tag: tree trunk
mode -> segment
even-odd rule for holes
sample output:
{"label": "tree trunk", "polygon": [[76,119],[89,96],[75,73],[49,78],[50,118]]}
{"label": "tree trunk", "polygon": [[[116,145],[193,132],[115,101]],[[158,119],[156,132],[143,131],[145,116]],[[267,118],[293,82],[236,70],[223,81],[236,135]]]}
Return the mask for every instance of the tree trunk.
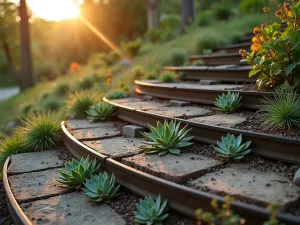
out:
{"label": "tree trunk", "polygon": [[21,90],[24,90],[34,86],[33,71],[32,65],[31,50],[30,41],[29,26],[27,10],[26,0],[20,0],[20,15],[21,19],[20,23],[21,41],[21,67],[20,82],[20,86]]}
{"label": "tree trunk", "polygon": [[181,12],[182,16],[181,27],[181,32],[184,33],[184,28],[192,23],[193,23],[194,19],[195,19],[195,15],[194,0],[182,0]]}
{"label": "tree trunk", "polygon": [[11,76],[13,76],[16,80],[16,81],[20,86],[20,81],[18,75],[17,76],[17,71],[13,62],[13,61],[9,47],[6,41],[4,40],[2,40],[2,46],[7,62]]}
{"label": "tree trunk", "polygon": [[147,12],[148,30],[149,30],[157,28],[159,24],[158,17],[158,10],[159,0],[147,0],[148,10],[147,8]]}

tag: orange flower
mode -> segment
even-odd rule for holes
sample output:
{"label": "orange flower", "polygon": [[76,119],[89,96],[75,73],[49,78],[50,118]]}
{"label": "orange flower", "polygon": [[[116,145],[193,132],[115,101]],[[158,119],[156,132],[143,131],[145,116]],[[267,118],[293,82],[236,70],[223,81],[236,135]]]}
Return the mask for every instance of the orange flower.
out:
{"label": "orange flower", "polygon": [[258,36],[261,34],[261,29],[259,27],[255,27],[253,31],[254,34]]}
{"label": "orange flower", "polygon": [[239,50],[239,55],[240,53],[242,57],[245,58],[247,55],[247,51],[242,49]]}
{"label": "orange flower", "polygon": [[277,16],[275,17],[281,18],[282,16],[282,11],[281,10],[277,10],[275,14]]}
{"label": "orange flower", "polygon": [[263,29],[267,26],[265,24],[261,24],[261,29]]}
{"label": "orange flower", "polygon": [[106,78],[106,83],[111,83],[113,80],[114,79],[110,76]]}
{"label": "orange flower", "polygon": [[251,49],[252,51],[256,51],[256,52],[260,50],[261,48],[261,44],[259,43],[255,43],[251,45]]}
{"label": "orange flower", "polygon": [[70,66],[70,70],[73,72],[75,72],[79,70],[80,68],[80,64],[73,62],[75,63],[71,63]]}
{"label": "orange flower", "polygon": [[291,9],[290,8],[290,4],[288,3],[284,3],[283,6],[286,11],[290,11]]}

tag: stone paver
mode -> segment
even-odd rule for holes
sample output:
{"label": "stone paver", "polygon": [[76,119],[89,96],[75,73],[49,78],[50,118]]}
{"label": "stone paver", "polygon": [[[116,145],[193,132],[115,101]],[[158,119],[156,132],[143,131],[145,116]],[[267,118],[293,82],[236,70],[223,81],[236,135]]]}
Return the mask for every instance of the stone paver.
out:
{"label": "stone paver", "polygon": [[64,161],[59,159],[57,155],[57,151],[53,150],[49,150],[47,151],[30,153],[26,153],[14,155],[12,155],[11,159],[11,163],[8,169],[8,173],[10,174],[14,174],[30,172],[42,170],[55,168],[64,166]]}
{"label": "stone paver", "polygon": [[122,103],[122,105],[138,110],[146,111],[148,110],[152,110],[160,108],[164,106],[167,106],[167,103],[164,104],[159,102],[151,101],[143,101],[141,102],[134,102]]}
{"label": "stone paver", "polygon": [[107,121],[102,122],[92,123],[89,121],[85,119],[73,119],[75,120],[70,120],[66,122],[66,126],[69,127],[67,128],[73,130],[78,129],[95,128],[100,127],[113,126],[113,122]]}
{"label": "stone paver", "polygon": [[200,117],[190,119],[190,121],[196,122],[198,123],[202,123],[210,125],[221,126],[231,127],[241,123],[245,121],[246,119],[246,117],[242,116],[239,114],[215,114],[215,115]]}
{"label": "stone paver", "polygon": [[176,106],[181,107],[186,106],[190,104],[190,102],[183,101],[177,100],[170,100],[169,103],[170,106]]}
{"label": "stone paver", "polygon": [[107,139],[95,141],[89,141],[83,142],[84,144],[100,153],[113,158],[117,160],[121,159],[121,158],[133,156],[142,152],[142,150],[138,147],[141,146],[142,139],[128,138],[121,137],[117,137],[115,138]]}
{"label": "stone paver", "polygon": [[202,175],[208,171],[208,169],[221,165],[222,163],[216,160],[201,156],[191,153],[183,153],[179,156],[171,155],[170,154],[160,157],[157,155],[147,155],[143,154],[137,155],[133,157],[121,159],[123,163],[135,168],[156,176],[178,183],[183,183],[192,178],[194,178]]}
{"label": "stone paver", "polygon": [[200,82],[200,85],[214,85],[219,84],[222,82],[215,80],[200,80],[199,84]]}
{"label": "stone paver", "polygon": [[233,90],[239,88],[243,88],[244,86],[245,85],[228,84],[224,84],[206,85],[202,85],[199,83],[192,83],[183,82],[179,83],[172,83],[166,84],[168,83],[160,84],[159,86],[182,88],[194,89],[198,90],[199,89],[216,90]]}
{"label": "stone paver", "polygon": [[127,125],[123,127],[123,134],[125,137],[132,138],[141,137],[142,135],[141,133],[145,131],[145,128],[139,126],[133,125]]}
{"label": "stone paver", "polygon": [[85,140],[89,140],[102,139],[114,137],[122,135],[120,134],[122,133],[113,126],[109,126],[105,127],[105,126],[103,127],[86,129],[72,130],[71,132],[73,136],[77,139],[82,141]]}
{"label": "stone paver", "polygon": [[24,211],[27,216],[32,222],[33,224],[44,225],[55,225],[59,224],[64,225],[95,225],[93,224],[102,225],[124,225],[127,223],[115,211],[106,204],[98,204],[92,203],[86,198],[82,192],[75,192],[73,193],[67,194],[46,199],[35,201],[36,202],[22,204],[22,208],[24,208]]}
{"label": "stone paver", "polygon": [[215,192],[228,194],[238,196],[249,199],[256,202],[268,204],[275,203],[282,209],[289,203],[296,201],[300,196],[300,188],[290,182],[283,174],[271,172],[264,172],[254,169],[250,169],[246,166],[241,164],[234,164],[229,167],[214,173],[207,174],[191,182],[190,185],[200,188],[207,188]]}
{"label": "stone paver", "polygon": [[110,101],[114,101],[113,102],[121,104],[122,103],[139,102],[143,100],[138,98],[132,97],[126,97],[128,98],[117,99],[113,99]]}
{"label": "stone paver", "polygon": [[170,117],[176,117],[193,116],[198,116],[205,115],[211,112],[210,110],[204,108],[198,107],[186,106],[184,107],[172,106],[170,107],[163,107],[156,110],[151,110],[148,112],[152,113]]}
{"label": "stone paver", "polygon": [[300,167],[295,174],[293,181],[294,184],[298,186],[300,186]]}
{"label": "stone paver", "polygon": [[35,200],[46,197],[50,197],[64,193],[68,192],[68,190],[59,186],[58,180],[59,176],[57,169],[47,170],[38,172],[34,172],[17,175],[11,176],[9,178],[10,185],[12,190],[15,197],[18,202],[26,202]]}

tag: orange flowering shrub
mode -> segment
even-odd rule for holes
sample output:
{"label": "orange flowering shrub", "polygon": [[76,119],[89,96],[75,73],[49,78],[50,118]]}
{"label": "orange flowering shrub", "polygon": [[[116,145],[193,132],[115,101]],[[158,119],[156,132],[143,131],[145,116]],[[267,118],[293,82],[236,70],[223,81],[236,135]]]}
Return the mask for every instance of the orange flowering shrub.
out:
{"label": "orange flowering shrub", "polygon": [[[254,37],[252,38],[251,53],[244,50],[240,50],[240,53],[244,59],[242,61],[252,65],[252,69],[249,74],[250,77],[258,74],[258,89],[271,90],[277,86],[286,83],[290,85],[296,85],[300,83],[300,6],[299,0],[294,0],[293,2],[280,4],[275,14],[279,18],[288,25],[282,30],[281,24],[275,23],[268,25],[262,24],[261,27],[255,27],[253,31]],[[268,7],[264,7],[264,11],[268,13],[270,9]]]}
{"label": "orange flowering shrub", "polygon": [[80,68],[80,64],[74,62],[70,64],[70,70],[73,72],[75,72],[79,70]]}

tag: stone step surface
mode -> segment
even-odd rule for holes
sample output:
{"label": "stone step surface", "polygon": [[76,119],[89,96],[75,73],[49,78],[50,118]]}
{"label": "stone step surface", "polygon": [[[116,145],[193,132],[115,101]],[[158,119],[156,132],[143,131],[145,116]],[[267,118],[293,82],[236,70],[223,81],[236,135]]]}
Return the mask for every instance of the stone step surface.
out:
{"label": "stone step surface", "polygon": [[125,157],[128,157],[136,155],[142,152],[143,151],[139,148],[142,144],[143,139],[131,138],[118,137],[114,138],[108,139],[93,141],[86,141],[82,143],[84,144],[98,152],[105,155],[117,160],[119,160]]}
{"label": "stone step surface", "polygon": [[269,172],[263,172],[256,169],[249,169],[246,165],[240,164],[232,164],[231,166],[213,173],[210,173],[200,177],[190,182],[189,185],[203,190],[208,189],[214,192],[228,195],[232,195],[258,203],[266,205],[273,203],[277,204],[282,211],[290,204],[296,201],[300,196],[300,188],[293,184],[283,175],[279,173]]}
{"label": "stone step surface", "polygon": [[8,169],[8,174],[11,175],[15,174],[32,172],[37,171],[55,168],[62,167],[64,166],[64,161],[59,159],[57,153],[57,151],[53,150],[46,150],[48,151],[29,153],[25,153],[11,156],[11,163]]}
{"label": "stone step surface", "polygon": [[82,192],[76,192],[49,198],[36,201],[29,203],[22,204],[22,208],[27,216],[32,222],[34,224],[41,225],[48,224],[55,225],[59,224],[68,225],[95,225],[93,224],[102,225],[125,225],[126,223],[121,216],[116,213],[112,208],[105,204],[98,204],[92,203],[86,198]]}
{"label": "stone step surface", "polygon": [[106,126],[95,128],[83,129],[71,130],[70,132],[76,139],[84,141],[85,140],[92,140],[109,138],[119,136],[121,135],[121,132],[112,124],[108,125],[110,126]]}
{"label": "stone step surface", "polygon": [[150,110],[147,112],[169,117],[180,118],[178,117],[191,116],[202,116],[207,114],[211,112],[210,110],[204,108],[198,107],[189,106],[181,107],[175,106],[172,106],[168,107],[163,107],[156,110]]}
{"label": "stone step surface", "polygon": [[202,156],[197,155],[192,153],[183,153],[179,156],[169,154],[161,157],[157,155],[150,155],[142,154],[127,158],[122,159],[122,162],[127,165],[145,172],[159,177],[165,179],[178,183],[183,183],[192,178],[202,175],[208,171],[218,166],[222,165],[222,162]]}
{"label": "stone step surface", "polygon": [[216,114],[208,116],[192,118],[188,120],[191,121],[198,123],[201,123],[209,125],[220,126],[232,127],[245,121],[246,121],[246,117],[241,115],[237,113],[232,113],[234,114]]}
{"label": "stone step surface", "polygon": [[[60,187],[60,183],[58,182],[59,174],[57,169],[52,169],[36,172],[26,173],[17,175],[9,176],[9,182],[14,195],[17,201],[21,203],[26,202],[32,201],[43,198],[50,197],[57,195],[63,194],[69,192],[67,189]],[[34,168],[34,163],[33,166]]]}
{"label": "stone step surface", "polygon": [[113,122],[109,121],[101,122],[92,123],[89,121],[85,119],[76,119],[72,120],[68,120],[66,123],[67,128],[73,130],[78,129],[95,128],[104,127],[108,127],[113,126]]}

